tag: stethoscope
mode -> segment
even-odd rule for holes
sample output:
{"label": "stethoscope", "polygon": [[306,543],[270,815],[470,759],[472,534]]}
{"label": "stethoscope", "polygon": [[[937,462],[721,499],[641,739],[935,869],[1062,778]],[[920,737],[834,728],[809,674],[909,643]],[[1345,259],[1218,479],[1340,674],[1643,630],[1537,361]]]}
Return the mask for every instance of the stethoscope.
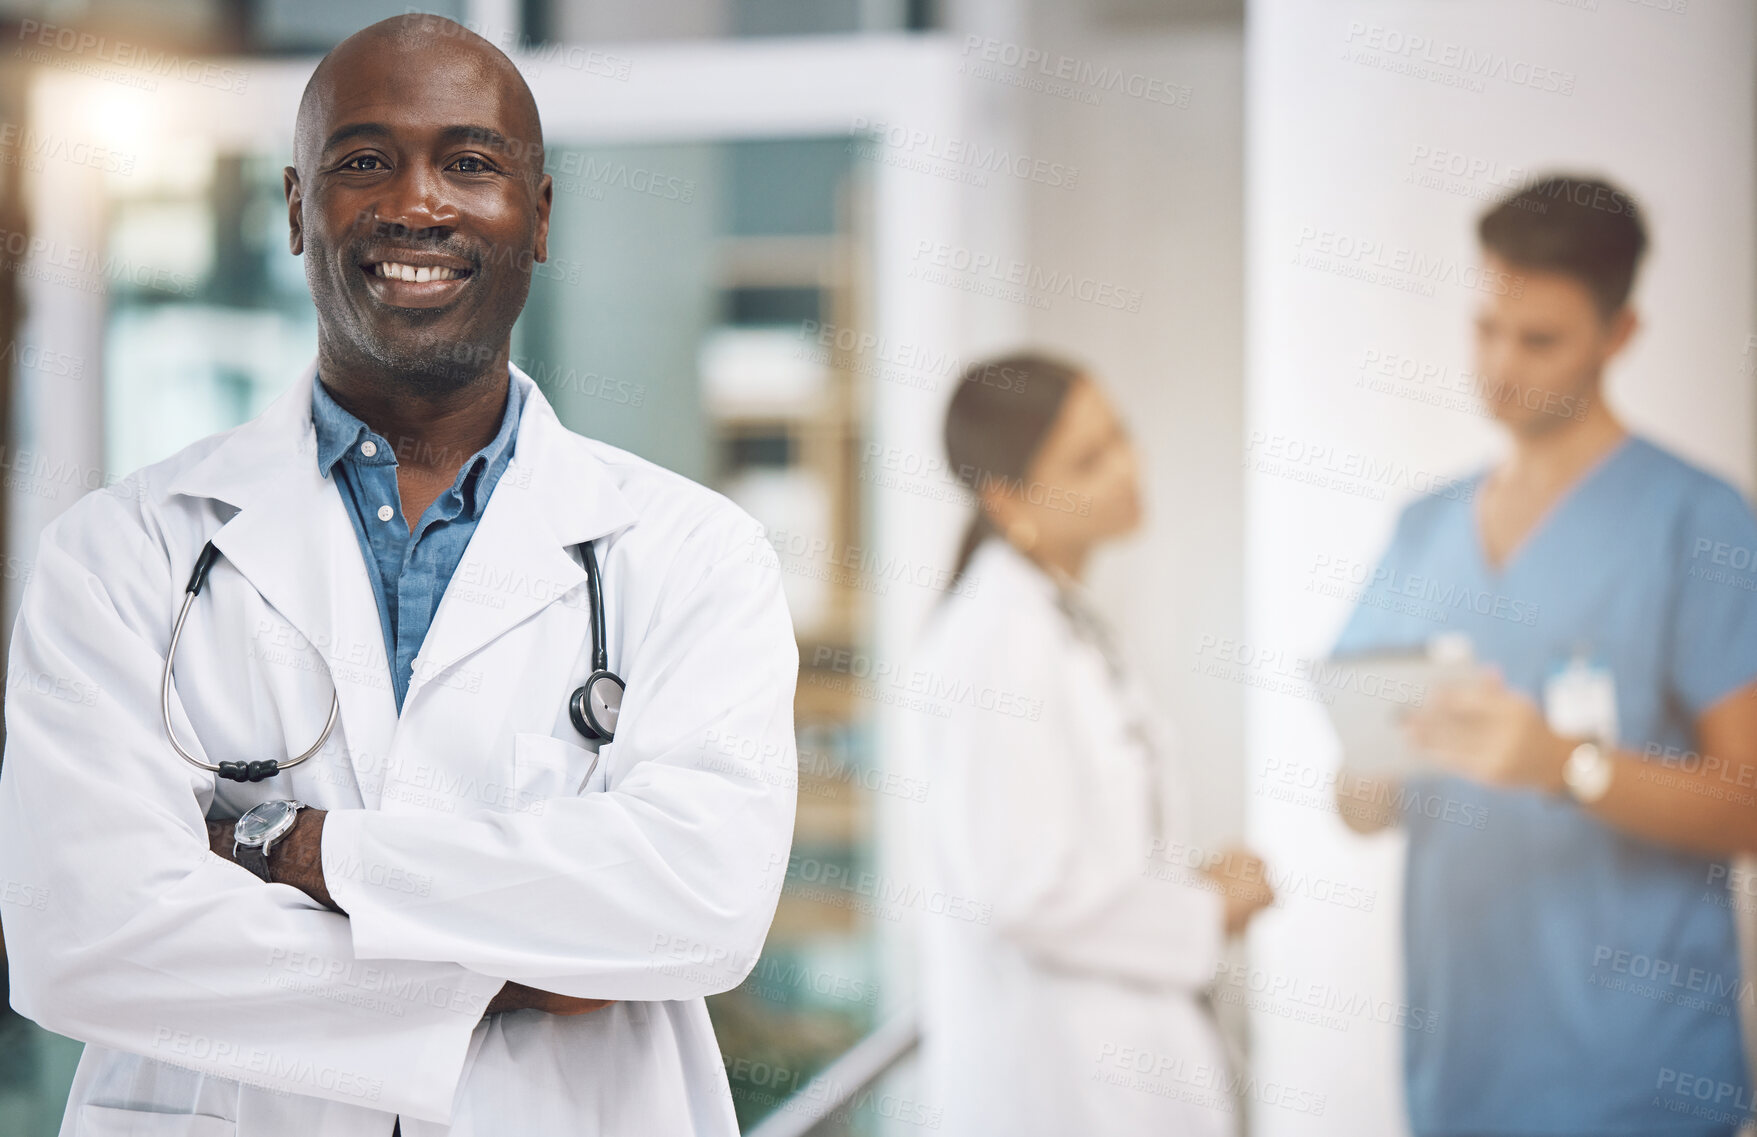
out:
{"label": "stethoscope", "polygon": [[[333,731],[339,712],[339,697],[333,693],[327,719],[317,740],[298,756],[283,760],[223,761],[214,765],[203,761],[184,748],[174,729],[171,710],[173,665],[180,637],[192,607],[220,553],[212,541],[207,542],[197,558],[171,635],[161,681],[161,711],[163,724],[173,750],[188,763],[228,780],[258,782],[308,760],[322,749]],[[569,718],[575,728],[588,740],[613,742],[625,686],[624,681],[608,669],[603,594],[597,557],[591,542],[585,542],[584,564],[592,612],[592,670],[585,683],[574,691],[568,701]]]}

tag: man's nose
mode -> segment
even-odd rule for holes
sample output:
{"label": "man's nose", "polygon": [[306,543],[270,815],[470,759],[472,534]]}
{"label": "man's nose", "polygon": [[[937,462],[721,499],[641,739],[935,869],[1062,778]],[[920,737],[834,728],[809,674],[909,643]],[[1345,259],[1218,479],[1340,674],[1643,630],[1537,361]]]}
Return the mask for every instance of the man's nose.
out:
{"label": "man's nose", "polygon": [[415,164],[406,167],[384,185],[384,195],[374,204],[372,221],[390,236],[415,236],[429,230],[455,228],[459,219],[459,210],[450,199],[445,182],[439,171],[423,164]]}

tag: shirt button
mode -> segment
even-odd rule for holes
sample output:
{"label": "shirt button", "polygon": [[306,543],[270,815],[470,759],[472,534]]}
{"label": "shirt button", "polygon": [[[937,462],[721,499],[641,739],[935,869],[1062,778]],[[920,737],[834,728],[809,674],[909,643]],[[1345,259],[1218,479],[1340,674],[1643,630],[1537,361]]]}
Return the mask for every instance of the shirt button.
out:
{"label": "shirt button", "polygon": [[382,521],[391,521],[395,515],[393,507],[387,504],[380,507],[377,514],[378,518]]}
{"label": "shirt button", "polygon": [[369,439],[362,442],[359,447],[361,454],[365,457],[370,458],[375,456],[377,452],[377,448],[376,443]]}

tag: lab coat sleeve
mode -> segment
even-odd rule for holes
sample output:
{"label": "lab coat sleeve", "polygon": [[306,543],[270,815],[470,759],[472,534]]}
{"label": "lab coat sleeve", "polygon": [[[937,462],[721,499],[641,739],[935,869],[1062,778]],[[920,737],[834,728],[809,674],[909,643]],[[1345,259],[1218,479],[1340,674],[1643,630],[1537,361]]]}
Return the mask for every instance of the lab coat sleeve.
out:
{"label": "lab coat sleeve", "polygon": [[370,971],[353,956],[347,918],[324,909],[292,887],[266,883],[209,850],[204,817],[214,778],[177,758],[165,739],[157,699],[171,609],[185,582],[172,576],[165,544],[127,481],[84,498],[45,530],[13,631],[7,677],[5,753],[0,773],[0,874],[9,903],[2,908],[13,1007],[45,1028],[83,1041],[258,1086],[447,1122],[473,1030],[498,984],[456,965],[404,962]]}
{"label": "lab coat sleeve", "polygon": [[1177,855],[1185,847],[1153,838],[1149,801],[1076,729],[1061,656],[1066,647],[1023,616],[999,633],[976,676],[928,676],[931,686],[964,694],[944,726],[929,733],[945,740],[928,756],[929,800],[935,802],[933,841],[949,872],[943,879],[953,888],[971,890],[952,911],[986,904],[993,929],[1052,966],[1151,984],[1194,989],[1214,980],[1224,944],[1222,898]]}
{"label": "lab coat sleeve", "polygon": [[[426,875],[432,885],[417,896],[354,874],[326,874],[332,894],[349,915],[359,956],[445,960],[563,995],[629,1000],[684,1000],[732,988],[751,970],[764,942],[788,867],[797,778],[792,709],[799,657],[774,551],[748,516],[736,511],[743,524],[717,526],[718,536],[691,535],[669,570],[652,620],[631,662],[616,739],[599,750],[612,778],[605,790],[547,798],[543,809],[436,817],[349,810],[328,815],[323,838],[324,864],[374,863],[409,867]],[[727,753],[763,755],[758,769],[743,770]]]}

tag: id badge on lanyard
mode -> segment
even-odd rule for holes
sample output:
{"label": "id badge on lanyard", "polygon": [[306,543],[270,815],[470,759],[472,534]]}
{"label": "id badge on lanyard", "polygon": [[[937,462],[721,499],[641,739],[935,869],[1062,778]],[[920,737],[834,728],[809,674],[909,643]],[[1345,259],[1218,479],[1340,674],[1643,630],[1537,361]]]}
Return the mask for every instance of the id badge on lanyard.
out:
{"label": "id badge on lanyard", "polygon": [[1562,736],[1591,739],[1601,746],[1615,746],[1617,742],[1617,707],[1614,677],[1607,663],[1594,653],[1582,648],[1576,650],[1566,662],[1552,669],[1544,684],[1544,711],[1546,720],[1551,729]]}

